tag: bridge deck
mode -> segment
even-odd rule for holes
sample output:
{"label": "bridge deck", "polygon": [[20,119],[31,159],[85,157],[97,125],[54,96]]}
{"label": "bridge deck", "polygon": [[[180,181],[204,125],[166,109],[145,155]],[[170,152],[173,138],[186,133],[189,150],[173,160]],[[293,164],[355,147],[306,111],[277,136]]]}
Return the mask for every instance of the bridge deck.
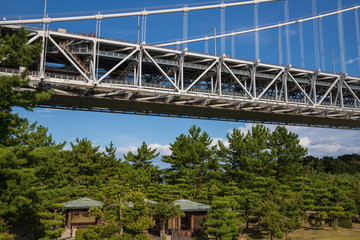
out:
{"label": "bridge deck", "polygon": [[[41,59],[30,69],[31,87],[36,90],[53,89],[55,94],[49,102],[40,103],[43,107],[66,108],[70,109],[115,112],[145,114],[178,117],[185,117],[237,121],[245,121],[326,127],[360,128],[360,78],[343,75],[264,63],[198,53],[105,39],[101,39],[88,36],[52,31],[45,32],[37,29],[30,29],[32,33],[29,43],[38,42],[45,34],[47,42],[45,70],[38,72],[38,65],[42,65]],[[18,70],[2,68],[0,74],[18,74]],[[4,29],[10,32],[19,28],[12,26]]]}

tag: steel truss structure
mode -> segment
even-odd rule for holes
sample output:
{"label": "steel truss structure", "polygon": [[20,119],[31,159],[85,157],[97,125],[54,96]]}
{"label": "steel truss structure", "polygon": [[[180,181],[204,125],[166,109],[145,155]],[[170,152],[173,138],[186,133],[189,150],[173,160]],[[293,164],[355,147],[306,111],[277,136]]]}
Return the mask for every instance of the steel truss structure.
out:
{"label": "steel truss structure", "polygon": [[[360,129],[360,78],[335,74],[264,63],[230,58],[226,56],[217,56],[107,39],[90,36],[29,28],[30,34],[28,44],[40,41],[44,36],[47,40],[47,48],[43,56],[30,70],[31,88],[38,91],[54,89],[52,100],[39,104],[43,107],[98,111],[195,118],[284,124],[355,129]],[[20,70],[1,68],[0,74],[18,74]],[[17,31],[17,26],[2,27],[4,31]],[[41,71],[35,71],[44,65]]]}

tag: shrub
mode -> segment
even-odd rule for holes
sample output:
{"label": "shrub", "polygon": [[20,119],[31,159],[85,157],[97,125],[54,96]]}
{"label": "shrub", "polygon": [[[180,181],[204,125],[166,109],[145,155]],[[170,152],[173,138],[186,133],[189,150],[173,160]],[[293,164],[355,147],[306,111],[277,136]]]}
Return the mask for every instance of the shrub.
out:
{"label": "shrub", "polygon": [[87,229],[78,229],[75,234],[76,236],[76,240],[85,240],[84,235],[84,234],[86,230]]}
{"label": "shrub", "polygon": [[347,228],[352,229],[353,227],[352,221],[347,219],[341,219],[339,222],[339,226],[343,228]]}

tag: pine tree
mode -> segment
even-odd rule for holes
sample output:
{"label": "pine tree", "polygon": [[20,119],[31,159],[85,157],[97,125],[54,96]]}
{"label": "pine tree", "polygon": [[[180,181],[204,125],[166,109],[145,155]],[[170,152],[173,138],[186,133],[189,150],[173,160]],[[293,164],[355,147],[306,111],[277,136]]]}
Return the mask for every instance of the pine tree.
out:
{"label": "pine tree", "polygon": [[149,168],[151,165],[152,167],[152,160],[157,157],[158,157],[160,153],[155,152],[158,150],[154,149],[151,149],[144,141],[141,146],[138,148],[137,149],[137,153],[135,154],[129,151],[124,157],[127,161],[132,162],[135,168]]}
{"label": "pine tree", "polygon": [[268,231],[270,234],[270,240],[274,239],[273,238],[273,237],[280,238],[283,236],[285,225],[284,227],[284,222],[285,216],[280,213],[280,206],[275,203],[276,202],[269,200],[265,200],[260,206],[258,210],[259,212],[260,217],[259,221],[261,228]]}
{"label": "pine tree", "polygon": [[136,154],[135,154],[130,151],[125,155],[124,156],[125,160],[132,163],[132,164],[135,168],[135,169],[146,172],[150,177],[152,181],[156,182],[160,182],[161,180],[160,173],[161,175],[161,173],[158,167],[153,165],[153,159],[154,159],[159,156],[160,152],[157,152],[157,149],[151,149],[144,141],[141,146],[137,148]]}
{"label": "pine tree", "polygon": [[[40,101],[50,98],[51,92],[46,93],[42,92],[41,93],[31,92],[16,92],[14,89],[26,86],[29,81],[26,70],[19,75],[5,76],[0,76],[0,144],[9,144],[5,141],[14,137],[13,134],[20,127],[27,123],[27,119],[20,118],[17,114],[13,114],[12,111],[13,106],[16,106],[24,108],[28,110],[32,110],[33,105]],[[28,32],[21,28],[18,32],[11,35],[5,35],[7,36],[0,35],[0,66],[11,67],[20,67],[18,66],[28,67],[32,64],[33,58],[39,56],[41,51],[41,44],[27,45],[27,36]]]}
{"label": "pine tree", "polygon": [[204,224],[205,228],[206,228],[205,232],[213,239],[220,240],[234,240],[238,239],[240,233],[241,227],[239,219],[239,215],[236,210],[237,206],[237,202],[234,198],[225,196],[226,197],[220,197],[214,200],[211,205],[212,210],[210,211],[208,219]]}
{"label": "pine tree", "polygon": [[176,139],[174,143],[170,145],[171,155],[167,156],[163,156],[163,161],[170,164],[170,168],[166,170],[165,179],[168,183],[178,185],[189,192],[187,197],[194,199],[198,197],[203,183],[204,183],[218,175],[220,167],[218,160],[215,155],[216,151],[216,147],[212,145],[212,140],[206,132],[201,132],[200,127],[192,126],[189,130],[189,135],[182,134],[178,137]]}
{"label": "pine tree", "polygon": [[161,231],[164,235],[166,229],[166,225],[169,219],[170,219],[184,215],[183,214],[180,210],[180,206],[176,205],[175,205],[171,202],[165,202],[161,201],[153,205],[153,212],[152,214],[155,220],[156,220],[160,223],[161,227]]}
{"label": "pine tree", "polygon": [[284,126],[278,126],[271,134],[269,141],[269,147],[271,150],[272,159],[276,160],[276,165],[274,169],[276,170],[276,176],[280,181],[285,182],[289,180],[288,178],[293,178],[294,176],[298,176],[302,174],[303,168],[303,158],[307,153],[307,149],[306,149],[300,145],[300,141],[297,134],[290,132]]}

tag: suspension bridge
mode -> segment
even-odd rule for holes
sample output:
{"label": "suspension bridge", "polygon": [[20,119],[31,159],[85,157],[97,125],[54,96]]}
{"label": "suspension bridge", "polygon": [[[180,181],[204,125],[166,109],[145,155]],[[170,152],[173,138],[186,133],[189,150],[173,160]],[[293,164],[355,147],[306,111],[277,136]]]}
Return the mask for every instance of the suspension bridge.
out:
{"label": "suspension bridge", "polygon": [[[278,0],[255,0],[199,6],[193,6],[156,10],[146,10],[122,13],[101,14],[67,17],[48,17],[45,4],[43,19],[0,20],[1,32],[12,33],[23,27],[30,31],[28,45],[41,41],[44,49],[36,62],[29,70],[30,86],[18,91],[41,91],[53,89],[54,94],[50,100],[39,104],[38,107],[117,113],[232,121],[250,122],[350,129],[360,129],[360,77],[347,74],[346,64],[343,13],[353,12],[355,24],[351,24],[356,33],[356,49],[360,58],[359,5],[342,7],[342,1],[338,0],[338,9],[328,12],[318,13],[316,9],[316,1],[313,0],[312,16],[289,20],[288,1],[284,1],[285,18],[283,22],[259,26],[258,6],[262,4],[271,4]],[[178,12],[183,14],[183,39],[155,44],[146,44],[146,19],[152,15],[164,15]],[[322,19],[335,15],[337,19],[340,65],[341,71],[324,72],[319,69],[324,63],[324,39],[330,37],[323,34]],[[188,36],[188,13],[194,11],[205,11],[211,9],[220,9],[220,33],[192,38]],[[129,42],[116,39],[108,39],[101,36],[102,20],[124,17],[138,17],[138,42]],[[275,29],[285,32],[286,65],[282,65],[282,55],[279,51],[278,63],[263,63],[260,57],[261,41],[259,32]],[[254,5],[254,28],[225,32],[225,9],[244,5]],[[234,42],[236,36],[254,32],[255,48],[255,60],[235,58]],[[303,23],[313,23],[316,69],[305,69]],[[53,30],[49,27],[52,23],[83,21],[96,20],[96,30],[93,34],[71,33],[64,29]],[[299,46],[302,66],[296,67],[291,64],[291,42],[289,26],[299,26]],[[205,52],[191,51],[187,45],[195,42],[204,42]],[[0,68],[0,74],[5,75],[19,74],[22,69]],[[225,38],[231,38],[232,43],[231,56],[226,54]],[[208,53],[208,45],[210,40],[214,41],[214,54]],[[216,51],[216,39],[220,39],[220,55]],[[283,39],[279,33],[278,50]],[[44,25],[39,29],[32,24],[40,24]],[[334,48],[332,51],[334,65]]]}

